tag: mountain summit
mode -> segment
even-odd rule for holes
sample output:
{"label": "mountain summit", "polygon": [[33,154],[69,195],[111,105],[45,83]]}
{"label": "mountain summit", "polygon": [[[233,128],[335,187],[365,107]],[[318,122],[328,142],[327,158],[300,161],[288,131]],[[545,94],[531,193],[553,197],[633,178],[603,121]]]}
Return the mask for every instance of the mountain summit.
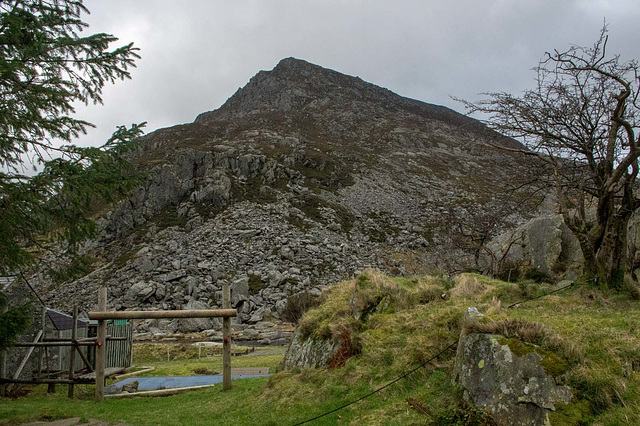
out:
{"label": "mountain summit", "polygon": [[[362,111],[373,119],[380,114],[389,113],[412,115],[428,120],[438,120],[454,126],[465,127],[467,131],[490,132],[481,123],[445,107],[402,97],[386,89],[364,81],[357,77],[350,76],[298,59],[290,57],[281,60],[273,70],[260,72],[253,77],[245,87],[239,89],[220,109],[200,114],[194,122],[201,123],[211,120],[227,119],[245,115],[272,112],[290,113],[304,111],[311,113],[320,109],[325,113],[330,110],[341,110]],[[500,142],[520,146],[512,140],[494,135]]]}
{"label": "mountain summit", "polygon": [[[301,294],[318,295],[323,287],[371,266],[395,275],[409,275],[435,269],[450,270],[472,267],[479,251],[476,243],[505,227],[517,223],[532,210],[516,192],[504,190],[529,172],[520,155],[493,147],[496,143],[519,144],[487,130],[482,124],[449,109],[402,97],[384,88],[293,58],[283,59],[272,71],[260,71],[219,109],[201,114],[191,123],[158,130],[144,137],[136,162],[150,172],[148,181],[99,220],[102,235],[86,245],[85,257],[93,260],[92,271],[45,295],[53,305],[63,308],[79,303],[88,308],[94,304],[96,288],[107,284],[115,309],[191,309],[220,306],[222,284],[232,284],[233,306],[239,310],[239,338],[276,338],[274,328],[284,317],[288,298]],[[190,331],[211,327],[217,324],[175,323],[140,323],[140,331]],[[40,276],[40,289],[50,288],[46,276]]]}

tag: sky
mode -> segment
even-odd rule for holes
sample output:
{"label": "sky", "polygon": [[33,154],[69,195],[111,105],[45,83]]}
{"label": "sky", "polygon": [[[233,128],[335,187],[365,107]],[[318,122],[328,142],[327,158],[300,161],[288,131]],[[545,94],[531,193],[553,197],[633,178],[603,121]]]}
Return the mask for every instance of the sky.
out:
{"label": "sky", "polygon": [[568,49],[571,45],[591,46],[596,40],[605,19],[609,30],[609,52],[621,54],[622,59],[640,59],[640,0],[386,0],[186,0],[181,2],[161,0],[84,0],[91,14],[83,17],[90,26],[84,33],[104,32],[118,36],[120,45],[133,42],[141,56],[129,80],[105,87],[103,94],[104,105],[77,105],[77,117],[93,123],[97,126],[78,142],[83,145],[98,145],[104,142],[118,125],[147,121],[147,131],[193,121],[199,113],[219,108],[240,87],[259,71],[272,69],[282,58],[295,57],[350,75],[389,89],[401,95],[464,112],[463,106],[450,97],[477,100],[483,92],[502,91],[517,94],[534,85],[534,67],[547,51]]}

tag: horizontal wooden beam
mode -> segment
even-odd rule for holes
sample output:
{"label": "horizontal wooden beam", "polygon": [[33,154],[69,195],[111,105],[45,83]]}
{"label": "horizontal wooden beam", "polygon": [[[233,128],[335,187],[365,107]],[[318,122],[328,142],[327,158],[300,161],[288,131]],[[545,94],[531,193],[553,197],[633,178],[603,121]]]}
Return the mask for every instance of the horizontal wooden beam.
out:
{"label": "horizontal wooden beam", "polygon": [[105,395],[106,398],[112,398],[116,399],[123,398],[148,397],[155,396],[167,396],[176,394],[183,391],[194,390],[213,387],[218,385],[212,384],[207,385],[202,385],[196,386],[175,388],[155,390],[135,392],[131,393],[123,393],[119,394]]}
{"label": "horizontal wooden beam", "polygon": [[[47,342],[70,342],[74,341],[70,338],[58,338],[55,337],[51,338],[45,338],[44,341]],[[87,338],[81,338],[76,340],[79,344],[90,343],[95,343],[98,339],[95,337],[91,337]],[[129,339],[127,337],[111,336],[107,336],[107,341],[125,341]]]}
{"label": "horizontal wooden beam", "polygon": [[19,347],[47,347],[68,346],[95,346],[97,342],[93,341],[83,341],[85,342],[80,341],[74,342],[67,340],[68,341],[48,342],[17,342],[12,346]]}
{"label": "horizontal wooden beam", "polygon": [[35,379],[31,380],[23,379],[10,379],[0,378],[0,383],[7,384],[72,384],[77,383],[73,380],[65,379]]}
{"label": "horizontal wooden beam", "polygon": [[233,317],[237,316],[237,309],[217,309],[215,310],[178,310],[156,311],[117,311],[95,312],[89,312],[89,319],[94,320],[125,319],[154,319],[177,318],[192,318]]}

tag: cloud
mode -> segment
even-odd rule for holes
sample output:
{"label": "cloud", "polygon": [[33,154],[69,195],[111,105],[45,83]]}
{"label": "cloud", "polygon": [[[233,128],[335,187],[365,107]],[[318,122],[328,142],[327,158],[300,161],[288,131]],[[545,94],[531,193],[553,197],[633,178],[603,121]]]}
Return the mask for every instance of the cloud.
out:
{"label": "cloud", "polygon": [[131,80],[105,88],[104,106],[78,107],[78,115],[99,126],[81,141],[86,144],[96,144],[105,139],[118,124],[149,121],[148,130],[191,121],[201,112],[217,108],[252,76],[260,70],[273,68],[281,58],[293,56],[364,79],[408,97],[461,109],[449,96],[473,99],[481,92],[502,90],[516,93],[532,86],[534,75],[530,71],[547,50],[567,48],[571,44],[589,45],[596,39],[604,18],[609,22],[611,52],[620,52],[625,59],[640,58],[640,48],[636,40],[640,5],[637,1],[539,0],[412,1],[280,0],[191,1],[178,4],[162,0],[110,1],[89,0],[84,3],[93,12],[86,19],[91,25],[88,31],[113,33],[124,42],[132,41],[141,48],[141,58]]}

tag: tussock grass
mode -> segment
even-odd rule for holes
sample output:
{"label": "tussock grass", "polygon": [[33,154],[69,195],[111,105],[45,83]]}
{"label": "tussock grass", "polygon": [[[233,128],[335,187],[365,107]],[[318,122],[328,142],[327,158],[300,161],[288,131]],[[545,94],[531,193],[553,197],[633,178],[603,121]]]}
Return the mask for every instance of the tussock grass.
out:
{"label": "tussock grass", "polygon": [[450,292],[452,297],[460,297],[472,298],[482,294],[487,288],[487,286],[480,283],[475,275],[471,274],[460,274],[453,279],[455,285]]}
{"label": "tussock grass", "polygon": [[559,354],[572,363],[577,364],[583,359],[583,355],[575,344],[560,335],[553,329],[547,325],[537,322],[530,322],[519,319],[507,318],[500,318],[496,320],[492,320],[490,316],[481,319],[467,320],[463,320],[463,328],[464,334],[475,333],[486,333],[503,335],[508,338],[512,338],[541,347]]}

